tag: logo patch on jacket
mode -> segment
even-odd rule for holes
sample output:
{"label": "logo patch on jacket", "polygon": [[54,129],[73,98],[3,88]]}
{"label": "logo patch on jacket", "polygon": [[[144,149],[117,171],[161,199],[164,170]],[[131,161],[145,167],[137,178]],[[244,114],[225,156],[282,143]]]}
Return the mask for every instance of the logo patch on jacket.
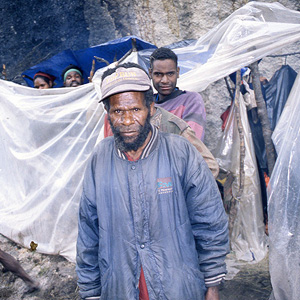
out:
{"label": "logo patch on jacket", "polygon": [[158,178],[157,180],[157,184],[158,194],[162,194],[171,193],[173,192],[173,186],[172,182],[171,177],[167,177],[165,178]]}

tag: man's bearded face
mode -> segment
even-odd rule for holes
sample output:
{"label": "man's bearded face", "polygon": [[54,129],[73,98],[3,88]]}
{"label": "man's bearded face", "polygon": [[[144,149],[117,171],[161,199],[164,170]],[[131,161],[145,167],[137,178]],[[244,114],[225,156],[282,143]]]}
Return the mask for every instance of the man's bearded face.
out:
{"label": "man's bearded face", "polygon": [[151,129],[150,120],[151,115],[149,110],[146,106],[143,92],[127,92],[110,96],[110,108],[108,114],[108,119],[114,135],[116,145],[120,150],[125,152],[136,151],[143,146]]}

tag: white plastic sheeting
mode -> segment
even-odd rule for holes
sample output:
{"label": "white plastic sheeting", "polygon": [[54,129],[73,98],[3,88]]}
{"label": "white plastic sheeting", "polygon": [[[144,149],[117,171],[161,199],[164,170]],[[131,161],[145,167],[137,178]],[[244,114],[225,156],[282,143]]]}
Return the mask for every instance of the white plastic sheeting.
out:
{"label": "white plastic sheeting", "polygon": [[86,163],[94,146],[102,124],[102,105],[98,105],[96,93],[92,83],[76,88],[38,90],[21,86],[8,82],[0,81],[0,154],[0,180],[1,184],[0,203],[0,233],[29,248],[32,240],[38,244],[38,251],[51,254],[60,254],[71,260],[75,258],[75,245],[77,233],[77,216],[78,204],[81,192],[81,184]]}
{"label": "white plastic sheeting", "polygon": [[[0,233],[29,248],[31,240],[38,244],[37,251],[54,254],[60,254],[74,261],[77,229],[77,209],[81,191],[81,185],[86,162],[96,142],[103,120],[103,108],[97,101],[97,91],[92,83],[76,88],[68,88],[40,90],[19,86],[10,82],[0,81],[0,182],[1,186],[0,197]],[[272,53],[286,45],[300,39],[300,13],[286,9],[277,3],[270,4],[255,2],[250,2],[200,39],[194,45],[174,50],[179,56],[181,69],[187,71],[180,78],[178,83],[181,88],[200,92],[209,84],[268,54]],[[253,219],[245,215],[243,220],[251,226]],[[253,248],[257,247],[261,240],[253,240]],[[100,72],[96,72],[95,84],[97,87]],[[258,252],[255,257],[261,257]]]}
{"label": "white plastic sheeting", "polygon": [[205,89],[209,84],[230,74],[241,68],[250,64],[278,50],[287,45],[300,40],[300,12],[294,11],[287,9],[278,3],[265,3],[252,1],[236,11],[192,45],[178,49],[173,49],[179,58],[179,64],[181,68],[185,72],[178,80],[178,84],[181,89],[191,90],[199,92]]}
{"label": "white plastic sheeting", "polygon": [[232,186],[232,195],[236,202],[236,212],[233,224],[233,228],[230,237],[230,245],[237,259],[247,261],[259,261],[263,259],[267,252],[266,238],[264,231],[263,215],[259,176],[258,175],[254,148],[251,131],[248,121],[246,105],[241,93],[238,101],[245,149],[244,168],[244,174],[243,187],[240,193],[240,178],[241,174],[240,165],[240,140],[236,116],[236,109],[235,105],[232,106],[227,121],[223,136],[218,145],[218,149],[215,156],[219,164],[220,168],[233,175],[234,180]]}
{"label": "white plastic sheeting", "polygon": [[274,297],[277,300],[296,300],[300,299],[300,274],[299,270],[300,262],[300,254],[299,256],[300,243],[300,174],[299,170],[300,166],[300,76],[298,75],[281,116],[272,137],[278,156],[270,181],[268,189],[269,229],[270,245],[269,264]]}

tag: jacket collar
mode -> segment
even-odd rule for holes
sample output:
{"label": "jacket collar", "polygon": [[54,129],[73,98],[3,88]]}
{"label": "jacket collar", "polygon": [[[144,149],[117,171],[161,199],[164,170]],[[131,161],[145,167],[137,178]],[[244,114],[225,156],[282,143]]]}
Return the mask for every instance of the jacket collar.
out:
{"label": "jacket collar", "polygon": [[[155,148],[158,142],[158,130],[155,126],[151,125],[151,129],[152,133],[151,137],[148,143],[144,149],[139,159],[142,159],[148,157],[150,154]],[[119,157],[123,159],[128,160],[124,152],[117,148],[117,153]]]}
{"label": "jacket collar", "polygon": [[159,100],[159,96],[157,92],[157,94],[154,94],[154,99],[155,103],[156,103],[160,104],[165,102],[171,99],[173,99],[185,92],[181,90],[176,87],[172,93],[164,98],[165,99]]}

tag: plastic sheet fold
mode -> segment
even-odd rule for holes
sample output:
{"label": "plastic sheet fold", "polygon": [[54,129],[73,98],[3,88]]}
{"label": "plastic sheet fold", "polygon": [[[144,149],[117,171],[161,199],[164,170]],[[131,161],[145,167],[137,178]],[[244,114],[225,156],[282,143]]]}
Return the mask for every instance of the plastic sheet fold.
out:
{"label": "plastic sheet fold", "polygon": [[264,3],[256,1],[252,1],[241,8],[237,10],[222,22],[194,43],[185,47],[173,49],[178,56],[182,73],[178,81],[179,88],[198,92],[205,89],[209,84],[230,74],[243,67],[248,66],[252,63],[283,48],[283,47],[300,40],[300,12],[290,10],[278,3]]}
{"label": "plastic sheet fold", "polygon": [[267,246],[263,220],[263,214],[260,185],[259,177],[257,169],[254,146],[251,132],[247,116],[247,111],[242,94],[240,94],[239,101],[239,113],[241,121],[241,129],[243,133],[243,141],[245,154],[243,166],[244,177],[241,181],[240,155],[241,157],[240,138],[236,116],[236,112],[237,108],[233,105],[229,114],[223,135],[214,154],[219,164],[220,170],[225,173],[228,181],[232,176],[231,192],[225,200],[230,201],[230,211],[229,215],[230,233],[230,246],[237,259],[247,261],[254,261],[258,262],[264,258],[267,252]]}
{"label": "plastic sheet fold", "polygon": [[300,174],[299,170],[300,164],[300,103],[299,99],[300,91],[300,76],[298,75],[272,137],[278,156],[270,180],[268,191],[269,226],[270,244],[269,264],[271,280],[273,290],[273,297],[277,300],[295,300],[300,299],[300,274],[299,270],[300,260],[299,252],[300,246],[300,224],[299,220],[300,212]]}

